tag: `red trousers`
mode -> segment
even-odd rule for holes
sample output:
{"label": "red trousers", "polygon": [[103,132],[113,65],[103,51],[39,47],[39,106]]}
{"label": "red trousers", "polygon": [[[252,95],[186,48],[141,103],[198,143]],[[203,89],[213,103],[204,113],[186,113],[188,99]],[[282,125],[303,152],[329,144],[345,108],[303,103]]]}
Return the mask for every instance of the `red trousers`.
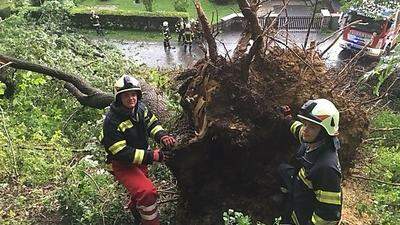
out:
{"label": "red trousers", "polygon": [[143,225],[160,225],[159,218],[157,208],[157,201],[158,195],[156,189],[149,178],[147,176],[148,171],[146,165],[135,165],[127,166],[123,165],[116,161],[113,161],[112,164],[113,172],[116,179],[127,189],[130,194],[131,200],[128,207],[132,209],[136,208],[139,212],[141,216]]}

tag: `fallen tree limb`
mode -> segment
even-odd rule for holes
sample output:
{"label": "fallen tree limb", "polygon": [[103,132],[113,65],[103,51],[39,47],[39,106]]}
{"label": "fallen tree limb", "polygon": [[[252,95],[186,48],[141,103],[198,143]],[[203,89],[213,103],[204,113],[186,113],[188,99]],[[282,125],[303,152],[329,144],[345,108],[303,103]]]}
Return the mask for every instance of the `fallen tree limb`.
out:
{"label": "fallen tree limb", "polygon": [[[102,109],[110,105],[114,99],[114,95],[110,92],[105,92],[92,86],[84,79],[77,75],[71,74],[52,68],[18,59],[2,54],[0,54],[0,61],[3,65],[9,63],[8,66],[17,69],[22,69],[46,75],[65,82],[64,86],[82,105],[98,109]],[[164,96],[158,93],[156,89],[143,80],[140,80],[143,93],[143,100],[152,111],[157,115],[158,115],[161,122],[166,122],[169,118],[169,114]]]}

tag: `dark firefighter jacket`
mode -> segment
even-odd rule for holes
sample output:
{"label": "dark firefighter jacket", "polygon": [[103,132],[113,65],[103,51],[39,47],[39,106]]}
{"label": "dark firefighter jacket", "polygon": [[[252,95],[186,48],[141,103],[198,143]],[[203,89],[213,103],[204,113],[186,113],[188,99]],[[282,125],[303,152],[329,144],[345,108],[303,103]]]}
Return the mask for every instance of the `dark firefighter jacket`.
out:
{"label": "dark firefighter jacket", "polygon": [[184,33],[185,43],[187,43],[191,44],[193,40],[193,35],[192,31],[188,30],[187,29]]}
{"label": "dark firefighter jacket", "polygon": [[167,41],[171,39],[171,36],[169,28],[163,28],[163,31],[164,41]]}
{"label": "dark firefighter jacket", "polygon": [[156,116],[139,100],[134,112],[133,112],[121,106],[119,106],[114,102],[107,113],[103,126],[103,136],[101,141],[107,152],[107,161],[117,160],[127,165],[134,164],[151,164],[153,159],[153,154],[149,147],[148,138],[151,137],[158,143],[160,143],[160,138],[166,134],[166,132],[162,127]]}
{"label": "dark firefighter jacket", "polygon": [[292,196],[293,204],[293,209],[291,213],[291,218],[296,225],[306,225],[310,224],[319,225],[337,224],[341,217],[342,195],[340,183],[341,179],[341,169],[338,157],[337,151],[339,147],[339,142],[337,138],[331,140],[322,142],[320,146],[313,150],[308,149],[307,145],[303,143],[300,133],[303,125],[300,121],[295,121],[290,125],[290,130],[300,142],[301,144],[296,154],[296,158],[301,168],[297,168],[296,173],[293,178]]}

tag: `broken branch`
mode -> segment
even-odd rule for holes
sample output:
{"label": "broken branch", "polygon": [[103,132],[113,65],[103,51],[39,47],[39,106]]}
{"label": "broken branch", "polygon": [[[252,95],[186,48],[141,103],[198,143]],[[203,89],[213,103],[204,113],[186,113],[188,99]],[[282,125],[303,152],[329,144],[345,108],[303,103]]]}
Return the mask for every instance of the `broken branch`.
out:
{"label": "broken branch", "polygon": [[201,24],[204,34],[204,36],[207,42],[209,50],[209,55],[212,62],[216,62],[218,57],[217,45],[211,31],[209,24],[202,8],[201,5],[198,0],[196,0],[195,3],[195,5],[199,20]]}

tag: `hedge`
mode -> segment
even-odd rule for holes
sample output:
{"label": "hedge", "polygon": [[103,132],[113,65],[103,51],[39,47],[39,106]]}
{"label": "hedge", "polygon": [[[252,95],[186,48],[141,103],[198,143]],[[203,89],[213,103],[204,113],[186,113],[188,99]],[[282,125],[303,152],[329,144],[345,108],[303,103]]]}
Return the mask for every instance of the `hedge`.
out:
{"label": "hedge", "polygon": [[95,9],[91,7],[76,7],[72,9],[71,8],[70,12],[72,15],[77,14],[91,14],[91,10],[95,10],[96,14],[101,15],[127,16],[148,17],[160,17],[167,18],[165,17],[178,18],[188,18],[189,14],[185,12],[181,12],[159,11],[152,12],[142,11],[129,11],[114,9]]}
{"label": "hedge", "polygon": [[[101,9],[99,10],[95,10],[96,14],[99,15],[100,25],[101,23],[102,27],[114,29],[123,29],[152,30],[160,30],[163,21],[168,21],[172,26],[178,22],[179,18],[187,18],[189,13],[179,12],[161,12],[163,11],[156,12],[134,11],[113,10],[105,9]],[[70,11],[71,13],[71,18],[75,25],[79,27],[92,27],[92,21],[90,20],[91,12],[92,8],[75,8]]]}

